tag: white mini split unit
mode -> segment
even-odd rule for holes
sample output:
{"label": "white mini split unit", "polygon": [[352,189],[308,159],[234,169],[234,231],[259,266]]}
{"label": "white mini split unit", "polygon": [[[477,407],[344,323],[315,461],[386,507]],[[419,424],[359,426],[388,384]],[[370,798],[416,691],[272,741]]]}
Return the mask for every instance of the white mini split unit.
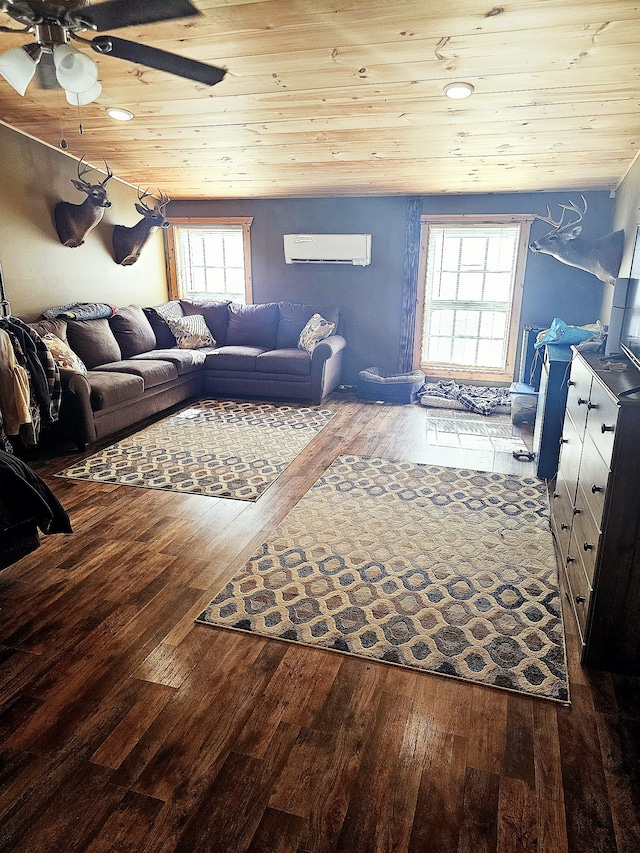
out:
{"label": "white mini split unit", "polygon": [[284,234],[284,248],[285,260],[287,264],[298,263],[313,263],[346,264],[365,266],[370,264],[371,250],[371,234]]}

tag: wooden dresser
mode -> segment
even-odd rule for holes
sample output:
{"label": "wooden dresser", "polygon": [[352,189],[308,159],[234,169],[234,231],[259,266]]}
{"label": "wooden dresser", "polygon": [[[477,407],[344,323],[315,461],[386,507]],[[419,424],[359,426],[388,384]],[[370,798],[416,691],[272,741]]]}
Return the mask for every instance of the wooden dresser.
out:
{"label": "wooden dresser", "polygon": [[560,558],[565,570],[567,589],[582,640],[582,663],[587,667],[640,675],[640,391],[624,394],[640,386],[640,373],[622,356],[618,359],[629,366],[623,373],[610,370],[600,355],[573,352],[562,436],[559,468],[551,503],[552,525]]}

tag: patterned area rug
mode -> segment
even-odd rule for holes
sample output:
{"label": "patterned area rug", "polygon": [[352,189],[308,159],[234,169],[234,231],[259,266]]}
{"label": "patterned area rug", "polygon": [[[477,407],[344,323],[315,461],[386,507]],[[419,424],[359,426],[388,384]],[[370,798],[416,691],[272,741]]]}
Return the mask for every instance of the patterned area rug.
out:
{"label": "patterned area rug", "polygon": [[332,411],[312,407],[259,403],[205,400],[196,403],[93,455],[60,472],[56,476],[250,501],[255,501],[335,415]]}
{"label": "patterned area rug", "polygon": [[559,701],[568,702],[568,685],[557,573],[544,484],[534,478],[342,455],[320,478],[247,564],[224,588],[196,620],[209,625],[233,628],[334,650]]}

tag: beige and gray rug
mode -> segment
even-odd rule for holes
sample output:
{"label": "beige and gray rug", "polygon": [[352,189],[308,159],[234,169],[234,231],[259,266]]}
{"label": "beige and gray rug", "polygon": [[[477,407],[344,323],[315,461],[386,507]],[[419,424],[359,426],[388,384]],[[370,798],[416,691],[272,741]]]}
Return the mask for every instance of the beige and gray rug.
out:
{"label": "beige and gray rug", "polygon": [[98,452],[60,472],[56,476],[250,501],[255,501],[264,492],[334,416],[334,412],[321,408],[302,405],[202,400]]}
{"label": "beige and gray rug", "polygon": [[569,697],[558,580],[544,484],[534,478],[344,455],[339,457],[289,514],[242,570],[225,587],[195,621],[315,646],[563,702]]}

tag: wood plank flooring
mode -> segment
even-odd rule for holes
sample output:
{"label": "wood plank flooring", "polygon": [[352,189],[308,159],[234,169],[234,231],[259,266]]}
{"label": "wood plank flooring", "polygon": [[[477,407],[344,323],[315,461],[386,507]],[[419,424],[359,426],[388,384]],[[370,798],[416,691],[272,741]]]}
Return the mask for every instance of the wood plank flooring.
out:
{"label": "wood plank flooring", "polygon": [[[455,436],[454,416],[418,407],[366,404],[336,393],[328,402],[338,415],[256,504],[54,478],[52,474],[78,458],[77,454],[31,460],[70,512],[74,534],[42,538],[42,548],[0,573],[0,852],[10,853],[170,853],[334,853],[490,853],[630,853],[640,850],[640,680],[581,669],[572,614],[565,612],[572,702],[570,707],[301,646],[195,625],[193,619],[340,452],[466,466],[491,451],[493,465],[520,473],[534,470],[511,457],[510,446],[449,438],[439,445],[437,434]],[[465,433],[489,434],[478,423]]]}

